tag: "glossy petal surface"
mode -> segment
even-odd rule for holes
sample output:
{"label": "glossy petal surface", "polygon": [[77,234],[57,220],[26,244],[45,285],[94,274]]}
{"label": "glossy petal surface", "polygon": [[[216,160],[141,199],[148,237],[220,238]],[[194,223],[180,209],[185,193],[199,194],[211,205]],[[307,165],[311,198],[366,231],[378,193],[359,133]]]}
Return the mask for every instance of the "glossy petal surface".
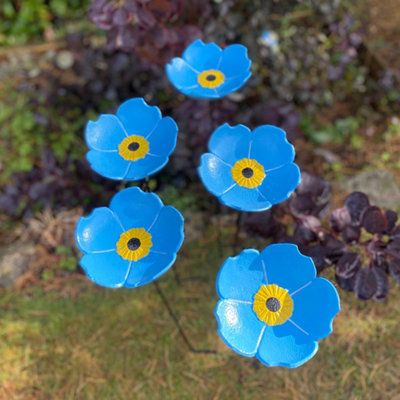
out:
{"label": "glossy petal surface", "polygon": [[299,184],[301,179],[300,169],[296,164],[293,163],[287,164],[278,169],[266,172],[266,176],[259,188],[259,192],[272,204],[277,204],[287,199]]}
{"label": "glossy petal surface", "polygon": [[258,319],[252,310],[252,306],[253,305],[230,300],[221,300],[217,305],[215,312],[219,328],[218,332],[226,345],[242,355],[250,357],[255,355],[257,351],[260,338],[265,325],[265,324]]}
{"label": "glossy petal surface", "polygon": [[168,206],[164,206],[161,210],[155,222],[149,230],[153,238],[154,244],[152,248],[153,251],[168,253],[176,253],[179,249],[183,240],[183,217],[174,207]]}
{"label": "glossy petal surface", "polygon": [[102,286],[109,287],[122,287],[125,281],[129,266],[129,261],[125,260],[114,251],[111,252],[90,254],[84,255],[80,261],[82,267],[89,278],[96,283]]}
{"label": "glossy petal surface", "polygon": [[251,145],[250,158],[254,158],[263,165],[266,170],[272,169],[293,162],[295,155],[294,147],[287,141],[285,131],[277,127],[270,125],[265,125],[257,128],[253,131]]}
{"label": "glossy petal surface", "polygon": [[271,202],[266,199],[257,188],[253,189],[245,188],[237,185],[219,197],[219,200],[224,204],[230,207],[243,211],[261,211],[269,209],[271,206]]}
{"label": "glossy petal surface", "polygon": [[265,267],[268,284],[276,284],[281,287],[288,290],[290,294],[312,281],[316,276],[316,271],[312,258],[302,255],[299,251],[297,246],[293,244],[288,244],[276,244],[267,246],[260,254],[259,264],[264,263]]}
{"label": "glossy petal surface", "polygon": [[[133,98],[122,103],[117,112],[117,116],[107,114],[101,115],[97,122],[89,121],[86,127],[85,138],[90,150],[86,156],[93,170],[107,178],[119,180],[135,180],[142,179],[159,171],[168,162],[168,158],[176,146],[178,128],[173,119],[169,117],[161,118],[160,110],[156,107],[147,105],[142,98]],[[130,139],[126,138],[136,134],[146,142],[146,147],[142,147],[143,154],[135,160],[127,147]],[[128,140],[128,144],[123,144],[124,140]]]}
{"label": "glossy petal surface", "polygon": [[174,262],[177,254],[159,254],[150,252],[148,256],[136,262],[132,262],[129,273],[125,282],[124,286],[130,288],[138,287],[148,283],[156,279],[169,269]]}
{"label": "glossy petal surface", "polygon": [[[252,249],[245,250],[236,257],[228,258],[222,266],[217,279],[217,293],[221,299],[217,305],[215,312],[219,327],[219,333],[226,344],[240,354],[248,356],[255,356],[267,366],[280,366],[292,368],[302,365],[312,357],[318,349],[318,341],[331,333],[333,319],[340,307],[337,291],[331,283],[323,278],[316,278],[314,265],[312,259],[299,253],[297,246],[292,244],[275,244],[269,246],[260,253]],[[274,286],[284,293],[288,290],[292,307],[289,314],[279,324],[265,319],[259,314],[263,307],[268,308],[268,302],[263,306],[257,297],[261,291],[266,289],[266,285]]]}
{"label": "glossy petal surface", "polygon": [[92,169],[98,173],[108,178],[118,180],[125,179],[125,177],[131,162],[123,159],[117,152],[106,152],[91,150],[87,153],[86,157]]}
{"label": "glossy petal surface", "polygon": [[[202,155],[199,171],[200,177],[207,189],[219,198],[222,203],[233,208],[244,211],[262,211],[288,198],[300,182],[300,171],[297,165],[292,162],[294,158],[294,148],[286,139],[285,132],[277,127],[266,125],[258,127],[252,132],[243,125],[231,126],[224,124],[217,128],[210,138],[208,147],[210,152]],[[239,170],[235,169],[233,176],[229,166],[236,167],[244,162],[257,166],[258,176],[256,180],[256,170],[252,171],[254,176],[251,182],[245,182]]]}
{"label": "glossy petal surface", "polygon": [[208,146],[211,153],[215,155],[230,165],[233,166],[235,162],[243,158],[248,158],[249,154],[251,137],[252,135],[250,130],[244,125],[231,126],[228,124],[223,124],[215,130],[210,138]]}
{"label": "glossy petal surface", "polygon": [[248,57],[247,53],[247,49],[245,46],[238,44],[233,44],[224,49],[222,53],[222,58],[220,62],[219,67],[224,73],[227,78],[232,78],[243,74],[244,71],[250,70],[251,62]]}
{"label": "glossy petal surface", "polygon": [[152,156],[148,154],[144,159],[141,159],[134,162],[130,162],[130,165],[124,177],[125,180],[137,180],[142,179],[155,173],[156,173],[166,165],[168,161],[168,157]]}
{"label": "glossy petal surface", "polygon": [[329,335],[332,331],[332,323],[333,319],[340,309],[339,298],[336,290],[332,284],[327,280],[323,278],[316,278],[307,286],[297,292],[292,296],[294,303],[294,310],[290,319],[295,323],[285,324],[276,327],[276,334],[279,336],[293,335],[300,344],[322,339]]}
{"label": "glossy petal surface", "polygon": [[[248,79],[251,75],[250,68],[251,62],[247,56],[247,50],[244,46],[237,44],[229,45],[223,50],[214,43],[205,44],[200,40],[196,40],[185,50],[181,58],[174,58],[166,67],[166,72],[172,84],[180,91],[188,96],[199,99],[217,99],[225,96],[241,87]],[[210,70],[216,70],[224,78],[214,87],[209,87],[201,82],[200,74]]]}
{"label": "glossy petal surface", "polygon": [[169,117],[165,117],[158,123],[157,127],[153,130],[151,134],[145,138],[150,142],[149,153],[160,157],[167,157],[171,154],[174,149],[176,145],[177,138],[178,128],[174,120]]}
{"label": "glossy petal surface", "polygon": [[259,256],[259,251],[252,249],[245,249],[238,256],[227,258],[220,270],[217,277],[217,293],[221,299],[231,299],[252,302],[254,296],[259,289],[261,285],[265,283],[264,275],[261,263],[253,263]]}
{"label": "glossy petal surface", "polygon": [[220,196],[236,183],[234,181],[232,178],[231,169],[232,167],[218,157],[210,153],[206,153],[201,156],[201,162],[200,166],[198,170],[200,177],[204,184],[210,192],[216,196]]}
{"label": "glossy petal surface", "polygon": [[[81,260],[81,264],[89,278],[100,285],[108,287],[137,287],[150,282],[165,272],[173,263],[183,240],[183,217],[176,209],[170,206],[164,206],[158,196],[152,193],[145,193],[135,186],[123,190],[115,195],[112,200],[109,208],[104,207],[95,209],[89,217],[79,219],[76,230],[76,240],[79,247],[85,254]],[[136,238],[136,234],[141,239],[149,237],[148,243],[142,242],[141,258],[130,258],[129,251],[137,250],[129,247],[128,239]],[[136,231],[142,231],[141,236]]]}
{"label": "glossy petal surface", "polygon": [[118,109],[116,114],[122,123],[128,135],[128,136],[136,134],[143,136],[147,136],[157,125],[161,118],[160,110],[155,106],[150,106],[141,98],[133,98],[122,103]]}
{"label": "glossy petal surface", "polygon": [[300,345],[296,343],[293,336],[278,337],[274,332],[275,327],[268,326],[266,328],[258,349],[257,358],[263,363],[268,366],[279,366],[291,368],[297,367],[303,364],[315,355],[318,349],[318,342],[311,342]]}
{"label": "glossy petal surface", "polygon": [[250,72],[246,72],[246,73],[239,75],[235,77],[226,79],[224,83],[219,87],[215,89],[215,96],[211,95],[214,98],[220,98],[225,96],[237,90],[246,83],[249,78],[250,78],[251,74]]}
{"label": "glossy petal surface", "polygon": [[110,209],[105,207],[95,209],[88,217],[81,217],[77,223],[76,232],[76,239],[79,249],[86,253],[97,253],[116,249],[116,244],[123,230],[121,226]]}
{"label": "glossy petal surface", "polygon": [[85,139],[89,148],[93,150],[106,151],[118,151],[118,146],[127,135],[119,119],[115,116],[110,114],[102,114],[97,121],[89,121],[86,126],[85,133]]}
{"label": "glossy petal surface", "polygon": [[136,187],[132,187],[119,192],[114,196],[110,204],[110,208],[117,216],[125,230],[128,230],[132,228],[145,228],[147,231],[156,219],[163,206],[158,196],[152,193],[145,193]]}
{"label": "glossy petal surface", "polygon": [[222,50],[215,43],[211,43],[207,44],[203,43],[201,39],[198,39],[188,46],[184,52],[182,58],[197,71],[200,72],[208,69],[217,68],[219,64],[220,60],[222,56]]}
{"label": "glossy petal surface", "polygon": [[168,77],[175,87],[179,88],[181,91],[187,89],[198,87],[197,77],[198,73],[184,60],[181,58],[174,58],[171,63],[166,66],[166,71]]}

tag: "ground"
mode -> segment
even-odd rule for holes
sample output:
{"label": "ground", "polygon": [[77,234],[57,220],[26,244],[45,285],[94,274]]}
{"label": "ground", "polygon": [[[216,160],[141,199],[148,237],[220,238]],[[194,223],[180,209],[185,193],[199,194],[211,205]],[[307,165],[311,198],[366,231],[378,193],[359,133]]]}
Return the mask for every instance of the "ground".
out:
{"label": "ground", "polygon": [[224,258],[235,253],[229,246],[220,255],[212,229],[204,239],[185,246],[181,252],[176,266],[180,281],[178,285],[173,272],[168,273],[159,281],[193,346],[199,349],[217,350],[217,354],[198,354],[189,352],[152,284],[133,290],[106,290],[78,277],[70,277],[62,291],[44,291],[35,287],[25,291],[11,290],[0,292],[0,330],[1,334],[0,355],[0,399],[51,399],[183,399],[300,399],[399,400],[398,388],[400,383],[400,332],[397,327],[400,316],[400,290],[393,289],[384,303],[371,302],[363,303],[355,299],[353,294],[340,290],[342,310],[335,320],[333,334],[321,341],[318,353],[310,362],[294,370],[282,368],[266,368],[255,359],[242,357],[227,348],[219,338],[213,312],[217,300],[214,284],[218,268]]}

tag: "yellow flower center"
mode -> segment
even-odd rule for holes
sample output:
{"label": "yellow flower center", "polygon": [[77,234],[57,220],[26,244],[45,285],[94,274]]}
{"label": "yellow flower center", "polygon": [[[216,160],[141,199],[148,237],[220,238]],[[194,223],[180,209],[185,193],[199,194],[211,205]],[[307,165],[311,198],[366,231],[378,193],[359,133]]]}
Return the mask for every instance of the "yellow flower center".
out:
{"label": "yellow flower center", "polygon": [[149,143],[144,137],[137,135],[131,135],[123,140],[118,147],[119,155],[126,160],[135,161],[139,159],[144,158],[149,151]]}
{"label": "yellow flower center", "polygon": [[209,88],[215,88],[219,86],[224,82],[225,78],[225,76],[221,71],[210,69],[211,70],[202,71],[197,77],[198,82],[202,87]]}
{"label": "yellow flower center", "polygon": [[147,232],[144,228],[133,228],[121,234],[119,239],[116,245],[117,249],[117,253],[123,258],[132,261],[136,261],[148,255],[151,247],[152,247],[151,234]]}
{"label": "yellow flower center", "polygon": [[262,285],[254,297],[253,310],[257,315],[260,320],[271,326],[283,324],[293,313],[293,301],[287,290],[282,288],[275,284],[269,285]]}
{"label": "yellow flower center", "polygon": [[236,183],[240,186],[248,188],[254,188],[260,185],[265,177],[264,167],[255,160],[245,158],[236,162],[235,165],[231,169],[232,177]]}

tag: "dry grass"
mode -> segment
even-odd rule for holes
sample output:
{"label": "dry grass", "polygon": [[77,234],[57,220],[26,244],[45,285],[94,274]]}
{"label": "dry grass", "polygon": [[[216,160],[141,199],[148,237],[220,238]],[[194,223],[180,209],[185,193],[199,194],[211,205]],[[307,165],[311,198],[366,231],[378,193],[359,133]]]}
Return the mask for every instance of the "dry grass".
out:
{"label": "dry grass", "polygon": [[217,335],[213,311],[217,299],[214,286],[215,277],[221,261],[232,251],[226,248],[224,256],[219,254],[210,231],[207,240],[187,246],[180,255],[177,267],[183,281],[180,286],[176,283],[172,271],[161,279],[160,283],[180,317],[180,321],[196,347],[219,350],[217,354],[195,354],[188,352],[152,284],[135,290],[106,290],[79,279],[66,282],[80,294],[71,298],[66,290],[62,294],[34,289],[28,292],[9,291],[3,293],[0,302],[0,399],[30,400],[65,399],[93,400],[104,399],[164,399],[204,399],[208,400],[271,399],[326,400],[330,399],[399,400],[400,370],[400,290],[394,286],[387,301],[383,303],[362,303],[354,299],[353,294],[341,292],[342,310],[335,322],[334,333],[320,343],[320,350],[309,363],[294,370],[263,367],[258,361],[238,356],[224,345]]}

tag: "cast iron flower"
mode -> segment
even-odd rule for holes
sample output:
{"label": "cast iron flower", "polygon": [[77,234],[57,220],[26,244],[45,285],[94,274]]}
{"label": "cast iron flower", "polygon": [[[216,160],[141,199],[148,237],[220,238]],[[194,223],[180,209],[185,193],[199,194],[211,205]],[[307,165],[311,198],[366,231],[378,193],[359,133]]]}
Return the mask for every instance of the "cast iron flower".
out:
{"label": "cast iron flower", "polygon": [[88,277],[97,284],[108,287],[137,287],[152,281],[168,270],[175,260],[177,252],[183,241],[183,216],[173,207],[164,205],[155,193],[145,193],[135,186],[121,191],[114,196],[109,207],[96,208],[90,216],[80,218],[76,228],[76,241],[80,249],[85,253],[80,262]]}
{"label": "cast iron flower", "polygon": [[214,43],[205,44],[199,39],[186,48],[183,54],[182,58],[174,58],[166,67],[167,75],[174,86],[185,95],[196,98],[211,99],[221,98],[238,89],[246,82],[251,75],[250,69],[251,61],[247,56],[247,48],[239,44],[229,45],[223,50]]}
{"label": "cast iron flower", "polygon": [[205,187],[224,204],[242,211],[260,211],[265,210],[289,197],[300,181],[300,172],[298,166],[293,163],[295,152],[293,147],[286,139],[286,133],[281,129],[271,125],[263,125],[251,131],[243,125],[231,126],[224,124],[216,129],[209,140],[209,153],[202,154],[201,164],[198,170]]}
{"label": "cast iron flower", "polygon": [[118,180],[136,180],[141,179],[160,170],[168,161],[169,156],[175,148],[178,129],[176,124],[172,118],[168,117],[163,118],[158,107],[149,105],[141,98],[133,98],[122,103],[118,109],[116,115],[108,114],[102,114],[96,122],[89,121],[86,127],[85,138],[90,151],[86,154],[93,170],[105,177]]}
{"label": "cast iron flower", "polygon": [[215,311],[219,327],[219,333],[227,346],[244,356],[250,357],[255,356],[267,366],[281,366],[293,368],[301,365],[310,359],[318,350],[318,340],[323,339],[331,333],[333,319],[340,309],[338,293],[329,281],[323,278],[316,278],[316,272],[312,259],[299,253],[297,246],[292,244],[276,244],[269,246],[260,253],[253,249],[243,250],[238,256],[227,259],[221,268],[217,280],[217,291],[220,298]]}

